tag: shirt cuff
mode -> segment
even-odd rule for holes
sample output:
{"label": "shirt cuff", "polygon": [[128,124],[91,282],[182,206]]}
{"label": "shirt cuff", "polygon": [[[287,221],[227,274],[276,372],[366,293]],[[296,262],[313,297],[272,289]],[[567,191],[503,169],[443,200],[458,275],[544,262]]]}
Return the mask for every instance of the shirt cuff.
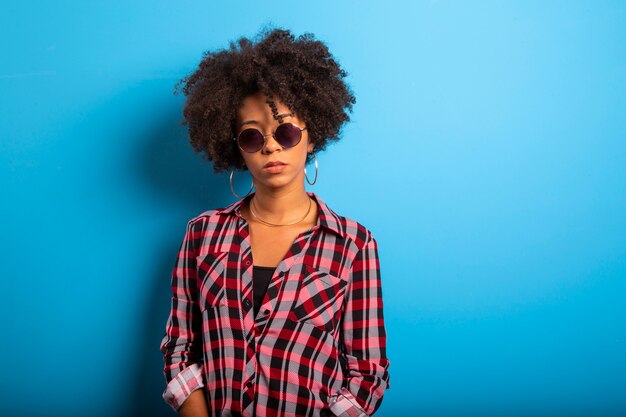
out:
{"label": "shirt cuff", "polygon": [[205,386],[204,385],[202,375],[202,364],[193,364],[181,370],[168,384],[162,395],[166,403],[175,411],[177,411],[192,392]]}
{"label": "shirt cuff", "polygon": [[347,388],[343,387],[338,393],[329,397],[329,407],[331,412],[338,417],[369,417],[359,404],[354,396]]}

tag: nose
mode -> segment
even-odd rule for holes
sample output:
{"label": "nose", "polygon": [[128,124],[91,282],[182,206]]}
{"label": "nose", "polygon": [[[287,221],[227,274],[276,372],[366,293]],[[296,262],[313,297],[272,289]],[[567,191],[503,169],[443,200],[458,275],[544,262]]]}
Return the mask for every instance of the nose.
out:
{"label": "nose", "polygon": [[264,153],[273,152],[277,150],[281,150],[282,146],[278,143],[272,134],[269,134],[265,136],[265,142],[264,146],[262,150]]}

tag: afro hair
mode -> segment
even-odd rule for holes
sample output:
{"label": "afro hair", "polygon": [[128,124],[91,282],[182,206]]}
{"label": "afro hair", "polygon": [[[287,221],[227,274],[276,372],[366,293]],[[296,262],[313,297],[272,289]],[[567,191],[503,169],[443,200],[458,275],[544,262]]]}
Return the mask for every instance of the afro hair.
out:
{"label": "afro hair", "polygon": [[[246,96],[260,92],[264,94],[275,118],[281,123],[273,98],[277,98],[306,122],[310,142],[314,143],[313,153],[324,150],[329,142],[339,140],[340,127],[350,120],[347,110],[351,112],[356,100],[350,88],[343,80],[347,75],[332,56],[324,43],[315,39],[312,33],[304,33],[296,39],[289,30],[277,28],[266,28],[261,30],[254,42],[244,36],[229,44],[229,48],[203,53],[203,58],[196,70],[178,82],[175,89],[176,95],[181,91],[187,96],[183,111],[184,118],[181,124],[188,126],[189,140],[195,152],[204,154],[205,158],[213,163],[213,168],[216,173],[232,169],[246,170],[243,159],[233,138],[236,134],[238,113]],[[306,164],[311,161],[311,154],[307,154]]]}

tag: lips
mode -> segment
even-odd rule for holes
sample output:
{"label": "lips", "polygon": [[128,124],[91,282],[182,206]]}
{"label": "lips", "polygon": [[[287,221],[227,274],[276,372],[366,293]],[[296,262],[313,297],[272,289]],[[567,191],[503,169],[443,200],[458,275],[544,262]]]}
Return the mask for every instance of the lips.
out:
{"label": "lips", "polygon": [[286,164],[280,161],[270,161],[264,165],[264,169],[265,168],[273,166],[282,165],[286,165]]}

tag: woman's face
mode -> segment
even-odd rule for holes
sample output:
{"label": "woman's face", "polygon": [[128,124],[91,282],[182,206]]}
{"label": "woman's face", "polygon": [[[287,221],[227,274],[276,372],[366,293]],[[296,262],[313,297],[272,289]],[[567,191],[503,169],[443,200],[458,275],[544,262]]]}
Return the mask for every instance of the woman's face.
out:
{"label": "woman's face", "polygon": [[[285,149],[271,136],[280,124],[274,117],[264,94],[256,93],[245,98],[239,112],[236,135],[246,128],[258,128],[266,137],[266,141],[262,149],[253,153],[244,152],[238,147],[239,151],[243,158],[246,166],[254,178],[255,188],[265,187],[272,188],[280,188],[291,184],[294,185],[303,184],[304,178],[304,170],[307,153],[312,152],[313,144],[309,142],[308,130],[302,131],[302,138],[296,146]],[[307,127],[305,122],[284,105],[279,99],[273,98],[279,115],[284,115],[283,123],[291,122],[302,128]],[[273,168],[265,168],[265,163],[279,161],[285,164],[281,169]]]}

